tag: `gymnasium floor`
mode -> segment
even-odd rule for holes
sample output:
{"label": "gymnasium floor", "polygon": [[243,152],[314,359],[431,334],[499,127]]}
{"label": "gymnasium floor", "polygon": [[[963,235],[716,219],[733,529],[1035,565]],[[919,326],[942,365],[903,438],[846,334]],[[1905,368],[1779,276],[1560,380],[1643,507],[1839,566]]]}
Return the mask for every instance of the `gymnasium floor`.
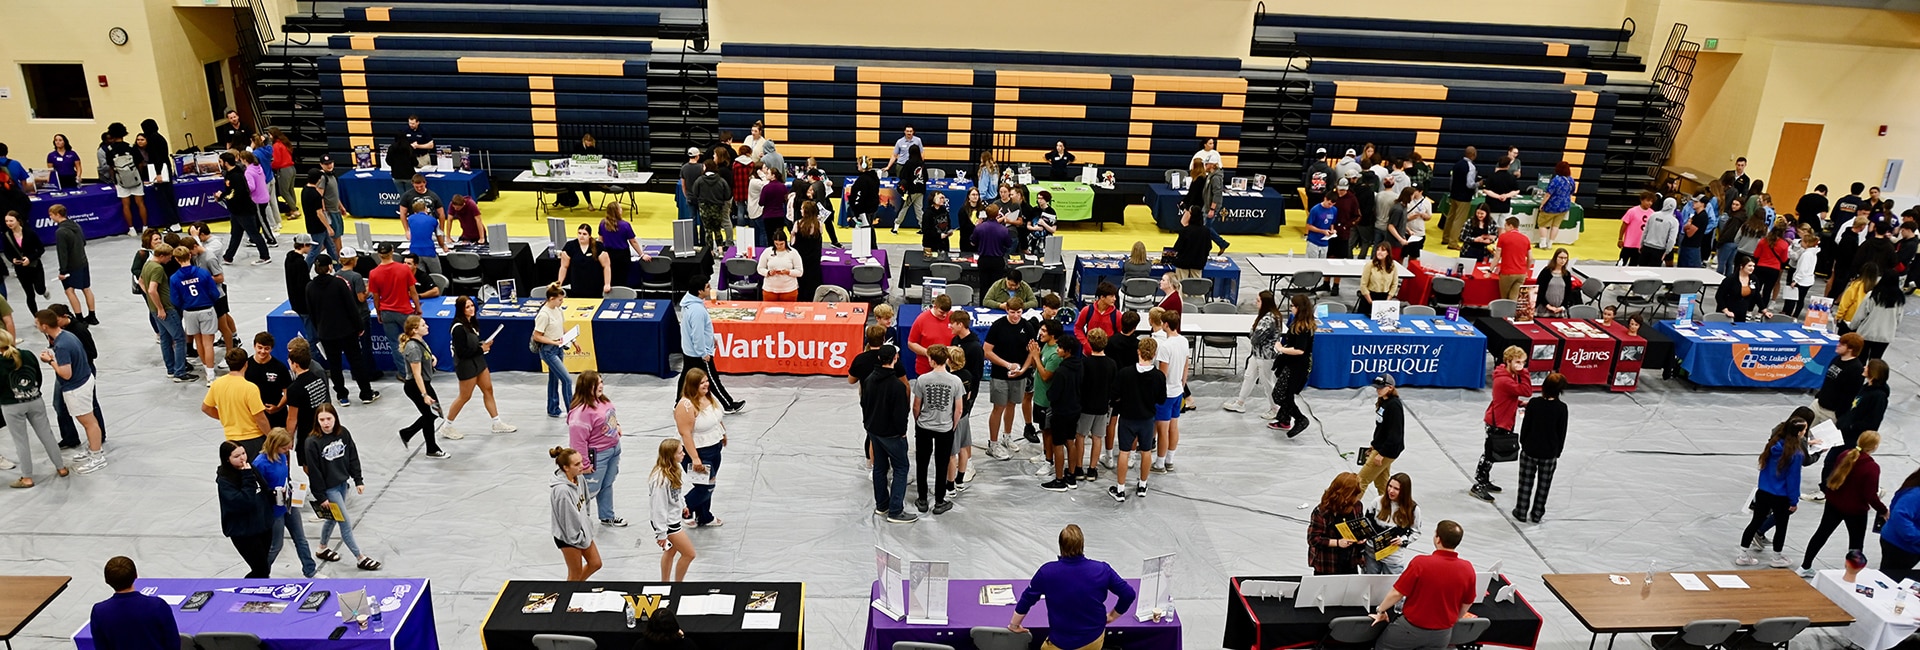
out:
{"label": "gymnasium floor", "polygon": [[[714,503],[726,526],[693,531],[695,580],[796,580],[808,583],[805,636],[810,648],[858,648],[863,638],[875,543],[912,558],[949,560],[957,578],[1020,578],[1054,557],[1058,527],[1073,521],[1087,530],[1089,555],[1135,576],[1144,557],[1177,553],[1175,590],[1187,648],[1217,648],[1224,624],[1229,576],[1304,573],[1307,510],[1335,473],[1355,469],[1349,455],[1370,438],[1371,390],[1312,390],[1303,401],[1315,421],[1311,431],[1291,440],[1265,429],[1258,418],[1219,409],[1239,386],[1239,370],[1221,366],[1194,375],[1200,410],[1185,417],[1177,472],[1153,476],[1151,496],[1117,505],[1095,489],[1041,492],[1028,461],[994,461],[978,450],[979,481],[952,512],[911,525],[886,524],[870,515],[871,487],[859,456],[860,432],[847,410],[853,390],[838,378],[727,377],[728,387],[751,404],[727,421],[731,438]],[[1499,560],[1545,619],[1541,648],[1576,648],[1588,635],[1537,578],[1545,572],[1727,571],[1746,515],[1743,507],[1754,484],[1754,459],[1768,427],[1809,396],[1765,391],[1707,391],[1649,377],[1637,393],[1572,392],[1572,429],[1544,524],[1517,524],[1508,519],[1515,465],[1498,465],[1496,479],[1510,488],[1496,506],[1466,496],[1480,444],[1486,391],[1411,389],[1405,391],[1408,449],[1394,469],[1411,474],[1426,522],[1453,519],[1466,526],[1462,555],[1483,567]],[[72,575],[74,584],[14,640],[19,649],[61,648],[108,590],[99,580],[101,563],[114,554],[133,556],[146,576],[241,576],[246,569],[220,532],[213,478],[220,429],[196,409],[205,387],[166,381],[138,302],[116,273],[135,248],[128,237],[88,245],[99,269],[101,384],[113,462],[101,473],[42,481],[32,490],[0,490],[0,574]],[[487,434],[480,404],[471,404],[461,423],[467,439],[444,443],[453,458],[435,461],[400,446],[394,431],[414,416],[397,383],[386,380],[383,400],[343,411],[362,449],[368,491],[350,504],[362,549],[387,564],[381,575],[432,578],[441,643],[448,648],[478,648],[480,623],[503,580],[562,577],[560,558],[548,540],[548,448],[566,441],[561,422],[542,417],[543,375],[501,372],[495,379],[502,409],[519,433]],[[646,527],[645,461],[657,440],[671,431],[669,381],[618,374],[608,384],[629,438],[617,504],[634,527],[597,530],[609,580],[649,580],[657,577],[657,552]],[[229,268],[242,333],[258,332],[283,291],[279,266]],[[1884,430],[1901,431],[1914,422],[1913,345],[1893,348],[1894,398]],[[1916,467],[1904,436],[1888,435],[1880,456],[1889,489]],[[523,195],[484,205],[490,216],[510,218],[526,236],[545,235]],[[1101,235],[1072,231],[1068,247],[1121,250],[1147,233],[1138,225]],[[1808,502],[1790,522],[1788,554],[1797,558],[1822,506]],[[1293,237],[1238,237],[1232,253],[1284,250]],[[1828,631],[1803,636],[1798,647],[1838,647],[1842,639]],[[290,544],[276,565],[275,577],[299,576]],[[657,206],[640,217],[646,236],[663,235]],[[1837,569],[1844,543],[1835,541],[1815,565]],[[349,565],[325,565],[328,578],[363,575]],[[975,414],[976,443],[984,446],[984,417]],[[453,398],[453,380],[440,376],[441,395]],[[1589,232],[1589,244],[1612,239]]]}

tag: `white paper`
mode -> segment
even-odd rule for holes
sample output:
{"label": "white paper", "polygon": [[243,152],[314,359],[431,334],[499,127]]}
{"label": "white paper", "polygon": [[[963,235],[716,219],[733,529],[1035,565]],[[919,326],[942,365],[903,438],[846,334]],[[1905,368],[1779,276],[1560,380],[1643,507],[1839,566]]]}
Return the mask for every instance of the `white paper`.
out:
{"label": "white paper", "polygon": [[680,603],[676,610],[676,615],[682,616],[697,615],[731,615],[734,611],[736,596],[729,594],[712,594],[708,595],[684,595],[680,597]]}
{"label": "white paper", "polygon": [[768,630],[779,629],[781,614],[777,612],[752,612],[744,614],[742,629],[764,629]]}
{"label": "white paper", "polygon": [[564,333],[560,341],[560,347],[564,348],[570,346],[575,339],[580,335],[580,327],[576,325]]}
{"label": "white paper", "polygon": [[1743,579],[1736,575],[1719,575],[1709,574],[1708,577],[1716,587],[1724,589],[1746,589],[1750,587]]}
{"label": "white paper", "polygon": [[567,611],[616,613],[625,611],[624,592],[612,591],[600,592],[578,592],[570,595]]}
{"label": "white paper", "polygon": [[170,606],[177,606],[183,603],[186,597],[183,595],[160,595],[157,597]]}
{"label": "white paper", "polygon": [[491,343],[504,329],[504,325],[500,325],[485,339],[484,343]]}
{"label": "white paper", "polygon": [[1688,573],[1669,573],[1683,589],[1689,591],[1708,591],[1709,587],[1696,575]]}
{"label": "white paper", "polygon": [[1819,453],[1834,448],[1845,440],[1831,419],[1816,425],[1809,430],[1808,435],[1810,439],[1809,453]]}
{"label": "white paper", "polygon": [[689,469],[686,473],[689,483],[693,485],[713,485],[714,481],[709,472],[701,472]]}
{"label": "white paper", "polygon": [[641,595],[654,595],[667,596],[671,594],[671,585],[656,585],[643,587]]}

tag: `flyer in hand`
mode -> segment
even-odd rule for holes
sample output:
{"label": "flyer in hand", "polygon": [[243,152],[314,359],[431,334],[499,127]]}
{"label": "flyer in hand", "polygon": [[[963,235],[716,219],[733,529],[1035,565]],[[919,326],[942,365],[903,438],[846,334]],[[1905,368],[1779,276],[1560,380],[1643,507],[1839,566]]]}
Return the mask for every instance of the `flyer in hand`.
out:
{"label": "flyer in hand", "polygon": [[1336,528],[1344,539],[1360,541],[1372,554],[1376,561],[1391,555],[1400,548],[1398,541],[1409,533],[1407,529],[1395,526],[1383,527],[1377,526],[1369,517],[1362,517],[1336,524]]}

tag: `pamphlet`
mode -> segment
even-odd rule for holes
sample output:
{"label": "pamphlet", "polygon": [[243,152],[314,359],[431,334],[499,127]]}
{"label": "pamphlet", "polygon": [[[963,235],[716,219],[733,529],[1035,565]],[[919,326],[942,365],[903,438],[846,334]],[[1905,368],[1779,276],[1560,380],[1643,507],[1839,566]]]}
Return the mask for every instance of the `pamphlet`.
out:
{"label": "pamphlet", "polygon": [[371,146],[365,145],[358,145],[353,148],[353,154],[354,168],[358,170],[369,170],[377,168],[373,158]]}
{"label": "pamphlet", "polygon": [[1698,576],[1690,573],[1669,573],[1683,589],[1689,591],[1706,591],[1710,589]]}
{"label": "pamphlet", "polygon": [[1016,598],[1010,584],[992,584],[981,587],[979,603],[985,606],[1005,606],[1015,604]]}
{"label": "pamphlet", "polygon": [[1802,328],[1808,330],[1829,331],[1834,321],[1833,317],[1834,303],[1833,299],[1822,296],[1809,298],[1808,303],[1802,318]]}
{"label": "pamphlet", "polygon": [[282,613],[286,608],[288,603],[281,601],[249,601],[235,604],[230,608],[230,612],[243,613]]}
{"label": "pamphlet", "polygon": [[552,613],[559,593],[544,593],[536,592],[528,594],[527,602],[522,608],[522,613],[528,614],[545,613]]}
{"label": "pamphlet", "polygon": [[1716,575],[1710,574],[1708,577],[1716,587],[1724,589],[1746,589],[1750,587],[1742,578],[1737,575]]}
{"label": "pamphlet", "polygon": [[778,591],[752,591],[746,606],[746,611],[753,612],[764,612],[773,611],[777,608]]}
{"label": "pamphlet", "polygon": [[743,615],[742,629],[757,629],[774,630],[779,628],[781,617],[780,613],[775,612],[769,613],[754,613],[750,612]]}
{"label": "pamphlet", "polygon": [[626,605],[624,592],[616,591],[600,591],[596,592],[579,592],[571,594],[566,612],[606,612],[611,613],[624,612]]}
{"label": "pamphlet", "polygon": [[706,595],[682,595],[676,611],[677,616],[704,615],[733,615],[735,608],[736,595],[728,594],[708,594]]}

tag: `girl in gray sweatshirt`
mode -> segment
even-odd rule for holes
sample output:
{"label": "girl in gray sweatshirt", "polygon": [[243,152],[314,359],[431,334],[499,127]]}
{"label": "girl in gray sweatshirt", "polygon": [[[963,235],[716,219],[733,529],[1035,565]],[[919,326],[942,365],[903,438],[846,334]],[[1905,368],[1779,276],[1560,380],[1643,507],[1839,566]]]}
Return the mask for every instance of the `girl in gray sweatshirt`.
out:
{"label": "girl in gray sweatshirt", "polygon": [[548,452],[558,466],[550,486],[550,501],[552,509],[551,533],[566,562],[569,581],[582,581],[587,579],[603,565],[594,541],[587,508],[587,494],[579,479],[584,470],[584,463],[578,451],[565,447],[555,447]]}

